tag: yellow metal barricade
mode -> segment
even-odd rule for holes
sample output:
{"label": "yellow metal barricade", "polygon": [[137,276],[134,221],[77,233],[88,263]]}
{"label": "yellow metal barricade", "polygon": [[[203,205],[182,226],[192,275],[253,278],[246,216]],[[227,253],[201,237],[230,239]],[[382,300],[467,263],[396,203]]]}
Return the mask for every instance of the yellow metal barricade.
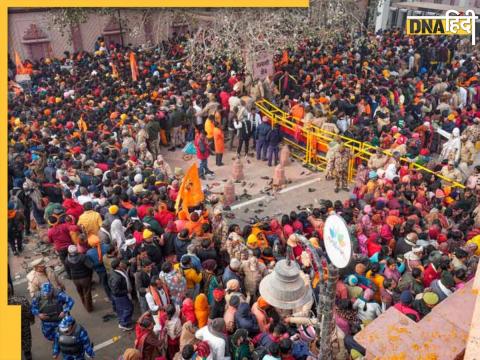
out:
{"label": "yellow metal barricade", "polygon": [[[350,150],[352,155],[348,170],[348,180],[352,182],[356,172],[357,165],[363,162],[368,162],[372,154],[379,150],[387,156],[392,157],[392,152],[377,147],[351,138],[322,129],[316,125],[303,126],[302,119],[295,118],[265,99],[256,102],[257,108],[271,120],[272,126],[278,123],[282,127],[283,131],[294,137],[293,140],[284,136],[284,142],[290,146],[292,156],[308,166],[321,171],[325,170],[327,163],[326,154],[330,142],[335,141],[342,141],[345,147]],[[428,173],[433,175],[457,188],[466,188],[463,184],[457,182],[427,168],[413,162],[410,159],[402,157],[400,161],[403,165],[408,164],[409,168]],[[319,147],[324,150],[325,156],[317,150]]]}

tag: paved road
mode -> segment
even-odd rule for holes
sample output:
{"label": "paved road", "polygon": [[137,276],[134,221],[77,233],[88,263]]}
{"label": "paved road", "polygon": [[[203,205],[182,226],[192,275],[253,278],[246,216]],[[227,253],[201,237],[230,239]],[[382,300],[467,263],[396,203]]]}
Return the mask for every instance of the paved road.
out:
{"label": "paved road", "polygon": [[[64,280],[67,293],[75,299],[75,304],[72,310],[72,315],[80,324],[86,328],[95,346],[98,347],[96,359],[109,360],[116,360],[119,355],[121,355],[124,349],[133,345],[135,338],[134,332],[124,332],[119,329],[115,318],[107,322],[102,322],[102,316],[112,312],[110,303],[107,301],[106,296],[101,285],[98,284],[98,279],[95,274],[94,277],[96,283],[92,292],[94,305],[94,311],[88,314],[83,307],[72,282],[68,280]],[[32,351],[34,360],[52,359],[52,343],[46,340],[43,336],[40,329],[40,322],[38,318],[32,328]],[[27,295],[26,282],[24,282],[15,286],[15,293],[21,295]],[[138,305],[135,309],[135,316],[139,315]]]}
{"label": "paved road", "polygon": [[[293,163],[286,168],[286,177],[292,182],[287,185],[273,197],[260,193],[270,182],[264,177],[273,175],[273,169],[265,166],[258,166],[262,163],[251,158],[250,163],[245,161],[246,184],[236,184],[236,195],[241,194],[245,188],[252,197],[246,200],[241,199],[231,207],[235,217],[228,221],[231,223],[236,223],[242,226],[249,223],[251,217],[255,215],[262,216],[278,216],[282,213],[288,213],[293,210],[298,211],[298,207],[317,206],[320,199],[343,200],[348,197],[348,193],[343,191],[337,194],[333,191],[334,183],[324,181],[321,173],[311,173],[296,162]],[[93,293],[95,310],[91,314],[85,311],[71,281],[65,280],[68,294],[72,296],[76,303],[73,309],[72,314],[88,331],[96,347],[97,359],[114,360],[128,347],[133,345],[135,336],[133,332],[124,332],[118,329],[118,324],[115,318],[107,322],[101,321],[104,315],[111,312],[111,306],[107,299],[102,287],[98,284],[98,280],[94,274],[95,283]],[[42,360],[51,358],[51,343],[45,340],[40,330],[40,322],[36,320],[36,324],[32,326],[33,350],[34,359]],[[17,294],[27,294],[24,270],[21,265],[23,260],[28,262],[35,257],[32,252],[27,250],[25,255],[32,257],[28,259],[18,258],[11,258],[10,264],[16,285],[15,290]],[[221,183],[221,179],[228,176],[230,169],[225,167],[216,169],[218,174],[216,181]],[[140,311],[137,303],[134,316],[138,316]],[[232,161],[230,155],[225,162],[230,165]],[[186,162],[182,167],[186,168],[190,162]],[[34,244],[30,244],[28,248],[33,249]]]}

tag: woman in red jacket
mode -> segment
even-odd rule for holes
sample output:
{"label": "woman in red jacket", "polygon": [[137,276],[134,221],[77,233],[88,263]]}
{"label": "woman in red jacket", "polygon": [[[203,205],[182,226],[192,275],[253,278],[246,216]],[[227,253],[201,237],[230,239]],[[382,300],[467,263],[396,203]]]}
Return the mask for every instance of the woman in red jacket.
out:
{"label": "woman in red jacket", "polygon": [[199,168],[199,175],[201,179],[205,180],[205,175],[210,174],[214,174],[208,167],[208,158],[210,154],[208,145],[205,133],[202,128],[197,134],[195,138],[194,143],[196,149],[197,157],[200,161]]}

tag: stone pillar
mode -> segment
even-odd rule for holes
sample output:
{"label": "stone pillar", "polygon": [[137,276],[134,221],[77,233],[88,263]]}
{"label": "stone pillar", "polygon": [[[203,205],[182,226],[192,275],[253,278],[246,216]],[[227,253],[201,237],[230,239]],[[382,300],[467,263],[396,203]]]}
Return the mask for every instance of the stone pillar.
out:
{"label": "stone pillar", "polygon": [[273,178],[273,183],[271,183],[275,186],[281,186],[285,184],[286,182],[285,172],[284,167],[280,164],[275,167]]}
{"label": "stone pillar", "polygon": [[223,194],[224,194],[223,199],[223,205],[226,206],[230,206],[235,200],[235,187],[234,183],[230,178],[225,184]]}
{"label": "stone pillar", "polygon": [[290,150],[288,145],[284,145],[281,149],[279,159],[280,157],[280,164],[284,167],[289,165],[290,163]]}
{"label": "stone pillar", "polygon": [[231,179],[234,181],[239,181],[244,179],[243,166],[243,165],[240,159],[238,157],[233,163],[232,175]]}

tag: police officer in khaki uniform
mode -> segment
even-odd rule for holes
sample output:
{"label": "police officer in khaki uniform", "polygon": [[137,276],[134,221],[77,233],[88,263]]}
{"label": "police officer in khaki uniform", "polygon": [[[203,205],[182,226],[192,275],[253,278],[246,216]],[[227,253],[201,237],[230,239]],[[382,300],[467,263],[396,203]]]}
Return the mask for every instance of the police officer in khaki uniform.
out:
{"label": "police officer in khaki uniform", "polygon": [[333,172],[335,180],[335,193],[339,192],[340,188],[340,183],[342,190],[349,191],[347,182],[348,170],[349,162],[351,157],[350,150],[342,143],[340,143],[337,151],[334,155],[333,160]]}

